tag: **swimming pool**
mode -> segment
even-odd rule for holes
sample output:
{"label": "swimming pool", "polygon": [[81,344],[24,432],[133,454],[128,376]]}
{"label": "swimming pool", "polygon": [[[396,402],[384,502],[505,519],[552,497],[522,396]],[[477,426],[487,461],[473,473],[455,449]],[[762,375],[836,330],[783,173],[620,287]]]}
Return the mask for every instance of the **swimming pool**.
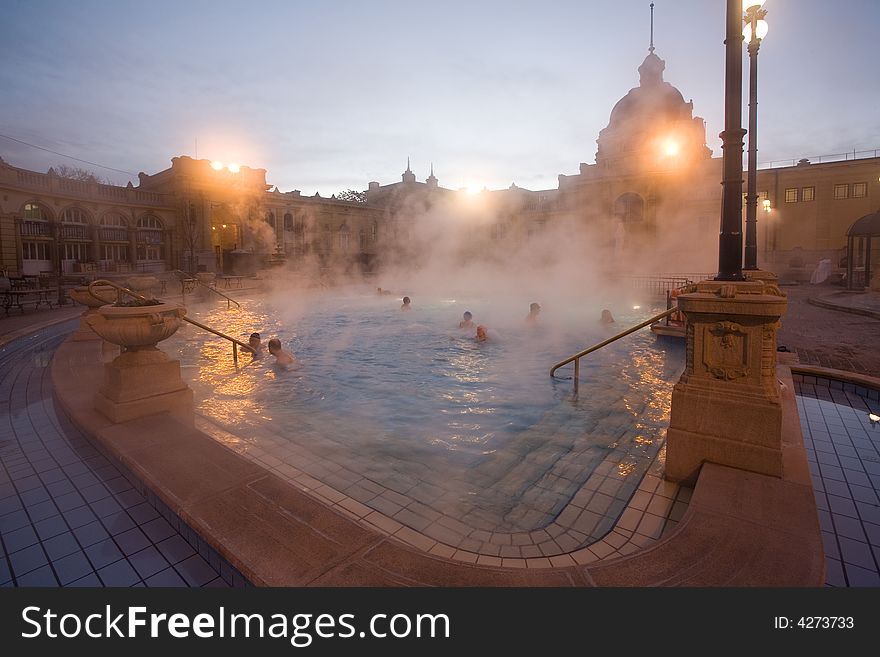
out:
{"label": "swimming pool", "polygon": [[[239,438],[236,448],[283,472],[285,463],[417,531],[448,530],[459,536],[506,536],[541,531],[558,520],[573,500],[596,517],[591,529],[582,516],[570,540],[588,544],[608,531],[660,450],[668,421],[672,384],[680,375],[684,361],[683,346],[658,340],[648,331],[639,332],[593,354],[582,362],[580,393],[574,398],[572,381],[549,378],[550,365],[649,316],[645,310],[613,310],[618,323],[603,327],[597,320],[601,309],[588,304],[544,307],[536,327],[522,322],[529,303],[469,298],[413,299],[413,311],[400,312],[400,296],[382,296],[361,288],[304,297],[294,293],[242,300],[243,309],[227,311],[225,307],[190,307],[189,315],[243,340],[256,329],[265,341],[276,336],[301,362],[300,368],[287,371],[275,367],[271,356],[255,360],[245,355],[238,370],[233,367],[229,343],[187,326],[162,345],[181,359],[184,376],[194,390],[198,412]],[[490,341],[478,344],[472,331],[457,328],[465,309],[490,327]]]}

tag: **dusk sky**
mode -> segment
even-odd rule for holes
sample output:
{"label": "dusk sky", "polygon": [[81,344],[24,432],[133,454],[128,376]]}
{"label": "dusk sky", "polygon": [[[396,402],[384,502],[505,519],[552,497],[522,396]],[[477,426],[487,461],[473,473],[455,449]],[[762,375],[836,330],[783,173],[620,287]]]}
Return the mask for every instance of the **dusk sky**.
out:
{"label": "dusk sky", "polygon": [[[3,0],[0,27],[0,134],[123,171],[154,173],[170,166],[172,156],[187,155],[199,157],[268,169],[268,183],[325,196],[348,188],[365,189],[369,181],[397,182],[409,156],[418,179],[425,180],[431,161],[442,186],[556,188],[558,173],[576,174],[579,162],[594,162],[598,132],[607,125],[611,109],[638,81],[637,69],[649,46],[649,1],[399,1],[288,0],[283,2],[36,0]],[[877,61],[878,0],[766,0],[770,30],[759,52],[759,162],[880,149],[880,78]],[[666,63],[665,80],[677,87],[707,122],[707,144],[719,157],[723,114],[725,0],[655,0],[655,51]],[[81,166],[123,185],[131,176],[69,160],[0,137],[0,157],[15,166],[42,171],[55,164]]]}

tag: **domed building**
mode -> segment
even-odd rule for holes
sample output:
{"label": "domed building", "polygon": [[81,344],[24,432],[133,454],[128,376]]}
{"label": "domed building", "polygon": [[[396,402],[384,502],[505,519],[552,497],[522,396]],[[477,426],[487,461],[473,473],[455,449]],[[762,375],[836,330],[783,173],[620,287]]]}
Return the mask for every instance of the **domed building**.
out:
{"label": "domed building", "polygon": [[[649,53],[638,68],[639,83],[617,102],[611,112],[608,125],[598,134],[595,164],[581,163],[579,175],[559,175],[559,190],[562,204],[579,214],[585,223],[597,229],[597,239],[608,247],[609,263],[637,272],[640,261],[646,271],[667,271],[685,268],[701,271],[712,264],[711,250],[695,248],[695,241],[717,242],[721,176],[720,159],[714,159],[706,143],[704,119],[693,116],[693,102],[686,102],[678,89],[662,78],[666,63],[650,47]],[[646,262],[643,254],[664,252],[675,263]],[[690,241],[686,247],[679,238],[686,230]]]}

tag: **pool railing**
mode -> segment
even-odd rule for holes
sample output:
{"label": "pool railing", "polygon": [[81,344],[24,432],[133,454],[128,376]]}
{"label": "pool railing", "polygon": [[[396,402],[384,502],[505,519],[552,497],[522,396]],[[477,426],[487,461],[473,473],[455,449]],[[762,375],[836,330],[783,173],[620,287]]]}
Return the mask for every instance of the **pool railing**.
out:
{"label": "pool railing", "polygon": [[578,391],[579,380],[580,358],[585,356],[622,338],[636,331],[646,327],[670,315],[679,309],[676,307],[664,311],[628,329],[619,333],[614,336],[573,355],[555,364],[550,370],[550,376],[554,379],[556,370],[569,363],[574,362],[574,391]]}

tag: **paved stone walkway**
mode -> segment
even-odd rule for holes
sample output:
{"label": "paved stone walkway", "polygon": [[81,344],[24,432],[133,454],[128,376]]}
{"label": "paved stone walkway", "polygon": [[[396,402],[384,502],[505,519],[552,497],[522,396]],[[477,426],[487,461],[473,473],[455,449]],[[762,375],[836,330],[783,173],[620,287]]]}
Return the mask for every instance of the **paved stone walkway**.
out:
{"label": "paved stone walkway", "polygon": [[778,334],[778,344],[783,345],[796,354],[802,364],[822,366],[876,376],[880,376],[880,319],[842,312],[809,304],[808,299],[832,292],[833,288],[826,286],[799,285],[782,287],[789,300],[788,311],[782,319],[782,326]]}

